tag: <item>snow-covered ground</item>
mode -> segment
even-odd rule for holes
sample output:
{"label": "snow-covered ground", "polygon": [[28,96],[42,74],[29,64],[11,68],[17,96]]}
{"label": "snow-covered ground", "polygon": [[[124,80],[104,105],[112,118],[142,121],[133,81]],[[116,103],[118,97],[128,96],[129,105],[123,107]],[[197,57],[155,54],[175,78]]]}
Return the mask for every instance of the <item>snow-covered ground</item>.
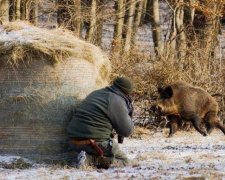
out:
{"label": "snow-covered ground", "polygon": [[[190,179],[225,179],[225,136],[219,131],[214,130],[210,136],[204,137],[195,131],[189,132],[178,132],[171,138],[165,138],[168,132],[164,130],[163,132],[150,133],[146,136],[139,139],[133,138],[125,139],[125,143],[120,146],[127,153],[129,157],[133,161],[131,166],[123,168],[111,168],[107,170],[98,170],[90,168],[83,170],[79,170],[74,168],[55,166],[51,167],[42,165],[35,165],[32,168],[23,170],[17,169],[0,169],[0,179],[8,180],[37,179],[43,180],[56,179],[64,180],[81,179]],[[10,161],[10,157],[6,157],[0,156],[0,161]]]}

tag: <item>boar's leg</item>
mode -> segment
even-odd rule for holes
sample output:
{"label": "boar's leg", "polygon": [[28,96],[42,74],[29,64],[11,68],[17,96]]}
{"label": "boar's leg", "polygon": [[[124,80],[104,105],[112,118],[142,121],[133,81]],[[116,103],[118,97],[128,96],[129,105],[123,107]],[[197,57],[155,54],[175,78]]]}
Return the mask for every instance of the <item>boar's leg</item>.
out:
{"label": "boar's leg", "polygon": [[177,130],[177,123],[173,122],[171,123],[170,121],[169,126],[170,131],[168,137],[168,138],[173,136],[173,135]]}
{"label": "boar's leg", "polygon": [[186,122],[188,121],[184,122],[184,125],[183,123],[182,128],[186,131],[190,131],[191,127],[191,122]]}
{"label": "boar's leg", "polygon": [[222,124],[217,116],[217,113],[215,112],[209,112],[206,116],[205,120],[206,122],[207,131],[209,130],[210,133],[214,127],[215,127],[219,128],[225,135],[225,128],[223,124]]}
{"label": "boar's leg", "polygon": [[189,117],[192,117],[190,119],[195,129],[204,136],[207,136],[206,130],[205,132],[204,130],[200,128],[200,126],[201,118],[197,115],[195,114]]}
{"label": "boar's leg", "polygon": [[225,134],[225,128],[223,124],[218,120],[215,122],[215,126],[218,128]]}
{"label": "boar's leg", "polygon": [[224,125],[220,122],[218,122],[220,121],[216,122],[216,127],[219,128],[225,135],[225,129]]}
{"label": "boar's leg", "polygon": [[205,117],[204,116],[204,120],[206,127],[208,135],[209,133],[210,135],[213,130],[215,126],[215,124],[213,122],[214,118],[215,120],[216,114],[214,113],[209,113],[211,112],[207,113]]}
{"label": "boar's leg", "polygon": [[214,128],[212,124],[208,122],[206,122],[206,129],[208,134],[212,134],[210,133],[212,132]]}
{"label": "boar's leg", "polygon": [[178,118],[175,116],[169,115],[171,116],[167,116],[167,120],[169,121],[167,125],[168,126],[170,131],[168,137],[168,138],[173,136],[173,134],[177,131],[178,123]]}

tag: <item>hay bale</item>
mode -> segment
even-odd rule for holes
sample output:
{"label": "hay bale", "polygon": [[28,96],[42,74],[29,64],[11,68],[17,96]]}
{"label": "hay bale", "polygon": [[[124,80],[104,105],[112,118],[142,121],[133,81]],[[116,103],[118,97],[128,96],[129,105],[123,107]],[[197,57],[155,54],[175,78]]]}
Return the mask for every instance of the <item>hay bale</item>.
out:
{"label": "hay bale", "polygon": [[33,158],[38,158],[54,156],[65,152],[67,148],[66,137],[66,128],[73,109],[79,101],[92,91],[107,85],[110,68],[110,62],[100,49],[95,46],[78,39],[68,32],[59,29],[55,30],[49,30],[37,28],[23,22],[10,23],[0,27],[0,154],[15,154]]}

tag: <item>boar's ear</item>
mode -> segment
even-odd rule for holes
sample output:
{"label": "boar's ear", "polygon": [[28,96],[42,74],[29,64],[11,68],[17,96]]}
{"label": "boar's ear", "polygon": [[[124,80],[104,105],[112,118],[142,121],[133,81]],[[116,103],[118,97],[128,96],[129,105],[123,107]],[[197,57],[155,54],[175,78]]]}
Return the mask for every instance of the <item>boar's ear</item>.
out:
{"label": "boar's ear", "polygon": [[165,90],[161,87],[158,87],[157,89],[159,94],[162,94],[164,91]]}
{"label": "boar's ear", "polygon": [[171,86],[168,86],[166,87],[164,92],[167,98],[171,98],[173,95],[173,90]]}

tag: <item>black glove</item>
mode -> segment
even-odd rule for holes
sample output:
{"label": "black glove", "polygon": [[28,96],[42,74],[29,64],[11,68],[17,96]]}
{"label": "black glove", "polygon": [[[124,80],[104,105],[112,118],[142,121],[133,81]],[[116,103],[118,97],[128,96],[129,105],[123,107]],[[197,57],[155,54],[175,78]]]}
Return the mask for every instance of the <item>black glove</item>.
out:
{"label": "black glove", "polygon": [[124,140],[124,137],[119,135],[118,135],[117,139],[118,137],[118,143],[122,144]]}
{"label": "black glove", "polygon": [[[126,96],[126,102],[128,110],[128,114],[132,119],[133,115],[133,111],[134,111],[132,99],[130,96]],[[118,137],[118,143],[122,144],[124,140],[124,137],[122,136],[118,135],[117,139]]]}
{"label": "black glove", "polygon": [[127,96],[127,101],[126,101],[129,113],[128,114],[132,119],[133,116],[133,111],[134,111],[132,99],[130,96]]}
{"label": "black glove", "polygon": [[129,111],[128,115],[132,118],[133,116],[133,109]]}
{"label": "black glove", "polygon": [[117,131],[113,130],[110,135],[111,138],[114,138],[116,136],[116,132]]}

